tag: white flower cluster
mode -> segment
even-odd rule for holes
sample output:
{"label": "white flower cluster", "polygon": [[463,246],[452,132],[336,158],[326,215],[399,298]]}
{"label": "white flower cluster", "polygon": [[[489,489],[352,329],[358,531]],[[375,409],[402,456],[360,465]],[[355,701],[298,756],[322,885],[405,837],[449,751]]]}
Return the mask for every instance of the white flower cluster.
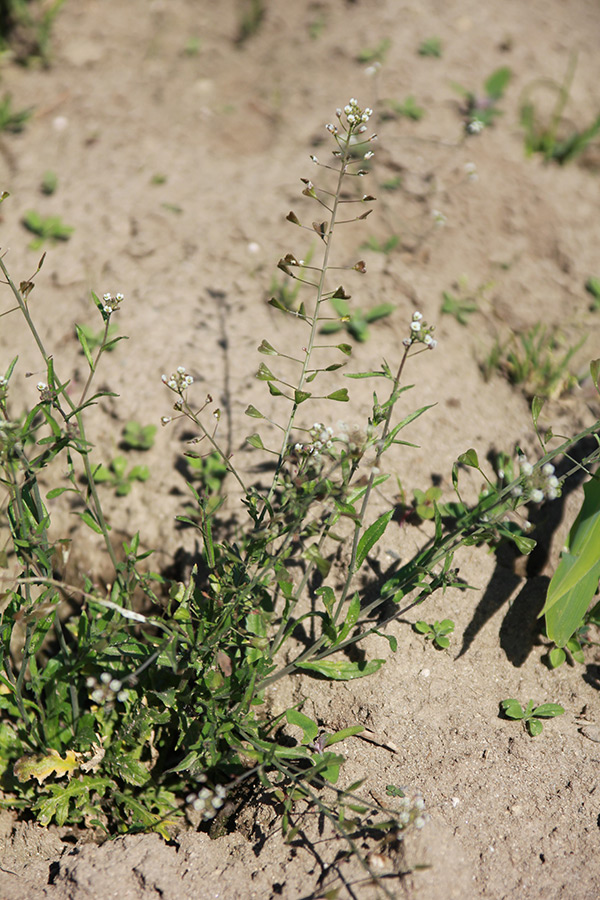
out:
{"label": "white flower cluster", "polygon": [[541,503],[544,499],[555,500],[560,494],[560,481],[556,475],[554,466],[550,463],[545,464],[537,471],[524,455],[519,455],[521,482],[513,488],[512,495],[516,497],[525,496],[530,502]]}
{"label": "white flower cluster", "polygon": [[100,676],[99,682],[94,676],[87,677],[86,685],[91,691],[90,697],[92,701],[98,705],[116,700],[123,702],[129,698],[129,691],[123,688],[121,680],[114,678],[109,672],[103,672]]}
{"label": "white flower cluster", "polygon": [[103,310],[108,316],[117,310],[124,299],[124,295],[122,293],[118,293],[113,296],[109,293],[105,293],[102,298],[103,302]]}
{"label": "white flower cluster", "polygon": [[479,134],[485,128],[484,122],[480,119],[474,116],[467,124],[466,129],[469,134]]}
{"label": "white flower cluster", "polygon": [[425,803],[423,797],[418,794],[412,797],[406,796],[399,798],[395,801],[400,807],[401,811],[398,817],[399,824],[405,827],[412,823],[418,829],[422,829],[426,823],[427,817],[424,811],[425,807]]}
{"label": "white flower cluster", "polygon": [[368,122],[373,112],[373,110],[367,107],[363,110],[359,107],[355,98],[351,98],[348,104],[344,107],[344,111],[348,124],[353,127],[357,125],[359,126],[364,125]]}
{"label": "white flower cluster", "polygon": [[[358,104],[355,98],[351,98],[349,102],[343,109],[339,108],[336,109],[336,115],[345,131],[350,135],[358,133],[363,134],[367,129],[366,124],[373,114],[373,110],[367,107],[363,110]],[[328,123],[325,127],[331,134],[336,135],[339,133],[338,127],[332,123]],[[342,122],[342,115],[345,115],[346,123]]]}
{"label": "white flower cluster", "polygon": [[298,441],[294,446],[294,451],[299,454],[315,458],[319,458],[322,453],[331,451],[333,447],[334,430],[330,427],[317,422],[312,427],[309,432],[310,436],[313,440],[303,443]]}
{"label": "white flower cluster", "polygon": [[412,320],[410,324],[410,336],[404,339],[403,344],[405,347],[409,347],[416,343],[423,343],[427,349],[433,350],[437,345],[437,341],[431,336],[435,326],[428,326],[423,319],[423,315],[419,311],[415,311],[412,316]]}
{"label": "white flower cluster", "polygon": [[187,373],[184,366],[179,366],[175,372],[169,376],[162,374],[161,379],[165,385],[178,394],[182,394],[185,389],[192,385],[194,381],[193,376]]}
{"label": "white flower cluster", "polygon": [[186,804],[191,807],[194,811],[201,813],[203,820],[210,820],[215,817],[219,809],[223,806],[227,794],[227,790],[223,785],[217,784],[213,790],[205,786],[197,793],[191,793],[186,796]]}

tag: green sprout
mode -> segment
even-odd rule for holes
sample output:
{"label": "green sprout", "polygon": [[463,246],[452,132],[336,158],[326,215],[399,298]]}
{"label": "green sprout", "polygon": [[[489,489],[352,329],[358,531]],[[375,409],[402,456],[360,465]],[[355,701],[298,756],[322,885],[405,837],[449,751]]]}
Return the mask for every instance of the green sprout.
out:
{"label": "green sprout", "polygon": [[419,46],[418,51],[419,55],[426,57],[441,58],[442,54],[442,43],[440,37],[431,37],[422,41],[422,42]]}
{"label": "green sprout", "polygon": [[113,487],[117,496],[127,496],[130,492],[134,481],[146,482],[150,476],[150,471],[148,467],[143,465],[135,465],[127,472],[128,461],[124,456],[120,455],[111,460],[110,466],[100,465],[94,470],[93,475],[94,483],[99,484],[103,483]]}
{"label": "green sprout", "polygon": [[26,229],[33,233],[36,237],[31,241],[29,245],[31,249],[38,249],[45,241],[49,241],[53,243],[69,240],[75,228],[65,225],[59,217],[55,216],[42,217],[37,211],[30,210],[25,213],[23,219],[23,223]]}
{"label": "green sprout", "polygon": [[128,449],[142,450],[145,451],[151,449],[154,443],[157,426],[153,425],[142,426],[136,421],[128,421],[125,426],[122,437],[121,444]]}
{"label": "green sprout", "polygon": [[558,704],[554,703],[546,703],[536,707],[535,708],[533,700],[529,700],[526,708],[522,707],[518,700],[511,698],[501,701],[500,705],[503,713],[508,718],[522,721],[524,727],[532,738],[542,733],[543,727],[542,718],[551,718],[564,714],[564,708]]}
{"label": "green sprout", "polygon": [[12,133],[19,133],[23,131],[25,124],[32,115],[32,109],[13,110],[12,105],[12,98],[10,93],[5,93],[4,97],[0,102],[0,131],[6,131]]}
{"label": "green sprout", "polygon": [[431,640],[437,649],[448,649],[450,642],[448,635],[454,631],[455,623],[449,619],[445,619],[441,621],[435,621],[432,623],[428,623],[422,620],[417,621],[413,627],[415,631],[423,635],[426,640]]}
{"label": "green sprout", "polygon": [[454,89],[463,96],[465,102],[461,111],[464,117],[466,133],[471,134],[477,134],[485,127],[491,125],[496,117],[503,114],[497,105],[503,96],[512,76],[511,70],[507,67],[501,67],[493,72],[485,81],[482,95],[467,89],[456,83],[451,84]]}
{"label": "green sprout", "polygon": [[321,334],[333,334],[345,328],[354,339],[360,342],[366,342],[369,336],[368,325],[376,321],[388,317],[395,309],[395,305],[388,303],[380,304],[365,312],[356,308],[352,309],[342,297],[331,296],[330,301],[338,317],[334,320],[325,322],[320,329]]}
{"label": "green sprout", "polygon": [[[538,153],[542,155],[546,161],[553,161],[563,165],[577,158],[600,132],[600,114],[588,126],[580,130],[576,129],[569,130],[563,114],[568,101],[578,59],[574,54],[570,60],[562,85],[552,81],[538,79],[529,86],[524,93],[520,111],[521,124],[525,133],[525,148],[528,156]],[[549,121],[540,119],[531,96],[534,90],[540,87],[549,88],[556,93],[556,101]]]}

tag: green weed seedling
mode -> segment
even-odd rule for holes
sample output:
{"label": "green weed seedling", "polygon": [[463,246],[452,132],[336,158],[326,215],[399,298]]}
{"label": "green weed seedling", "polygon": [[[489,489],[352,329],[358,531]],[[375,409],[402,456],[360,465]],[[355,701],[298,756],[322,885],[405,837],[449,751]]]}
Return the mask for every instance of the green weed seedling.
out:
{"label": "green weed seedling", "polygon": [[438,37],[431,37],[422,41],[418,49],[418,54],[425,57],[437,58],[441,58],[443,48],[441,39]]}
{"label": "green weed seedling", "polygon": [[19,133],[23,131],[26,123],[32,115],[32,109],[22,109],[17,111],[12,108],[12,98],[10,93],[6,93],[0,103],[0,131],[5,131],[11,133]]}
{"label": "green weed seedling", "polygon": [[550,329],[539,322],[526,332],[512,336],[504,345],[496,340],[487,358],[483,363],[481,368],[485,379],[488,380],[493,371],[497,370],[508,379],[510,383],[521,386],[526,396],[531,399],[536,395],[544,398],[557,397],[573,388],[577,384],[578,378],[569,371],[570,361],[587,340],[585,335],[574,345],[565,348],[564,339],[558,329]]}
{"label": "green weed seedling", "polygon": [[455,296],[447,291],[443,291],[443,300],[441,308],[441,314],[446,314],[454,316],[461,325],[467,325],[472,314],[479,311],[479,307],[476,299],[472,297]]}
{"label": "green weed seedling", "polygon": [[125,456],[119,455],[114,458],[108,466],[100,465],[93,471],[93,479],[96,484],[105,484],[113,488],[117,496],[125,496],[129,494],[135,481],[146,482],[150,476],[150,471],[148,467],[144,465],[135,465],[127,472],[128,462]]}
{"label": "green weed seedling", "polygon": [[329,299],[337,315],[336,320],[324,322],[320,329],[320,334],[334,334],[344,329],[356,340],[360,342],[367,342],[369,335],[368,325],[387,317],[396,309],[396,305],[389,303],[380,304],[367,311],[363,311],[355,307],[350,307],[346,301],[350,298],[332,295]]}
{"label": "green weed seedling", "polygon": [[449,634],[453,632],[456,624],[450,619],[445,619],[431,623],[421,620],[417,621],[413,626],[413,629],[424,636],[426,640],[431,640],[437,649],[447,649],[450,644]]}
{"label": "green weed seedling", "polygon": [[418,105],[413,95],[408,95],[403,102],[392,99],[387,99],[383,101],[384,107],[381,114],[382,120],[386,120],[400,117],[407,118],[414,121],[420,121],[424,116],[426,112],[425,108]]}
{"label": "green weed seedling", "polygon": [[375,47],[362,49],[357,56],[357,61],[362,64],[371,64],[376,63],[383,64],[391,47],[391,40],[388,38],[384,38]]}
{"label": "green weed seedling", "polygon": [[138,450],[146,451],[152,448],[158,426],[150,425],[143,426],[139,423],[135,421],[130,421],[126,423],[122,436],[121,444],[124,448]]}
{"label": "green weed seedling", "polygon": [[263,22],[266,11],[266,5],[264,0],[241,0],[238,18],[238,32],[236,40],[237,44],[242,45],[250,38],[257,34]]}
{"label": "green weed seedling", "polygon": [[502,701],[500,705],[505,716],[509,718],[522,721],[524,727],[532,738],[538,735],[543,731],[543,724],[541,720],[544,718],[551,718],[564,714],[564,708],[558,704],[552,703],[548,703],[535,707],[533,700],[529,700],[526,708],[522,707],[518,700],[510,698]]}
{"label": "green weed seedling", "polygon": [[[10,49],[18,62],[28,65],[36,61],[48,66],[50,59],[50,42],[53,23],[65,0],[49,0],[39,3],[33,3],[28,0],[0,0],[0,48]],[[14,42],[11,38],[18,31],[18,41]]]}
{"label": "green weed seedling", "polygon": [[[117,327],[113,322],[106,331],[104,328],[97,330],[87,325],[77,325],[76,327],[79,341],[83,338],[90,353],[102,346],[106,339],[107,343],[104,347],[104,352],[111,352],[115,349],[117,342],[113,340],[117,335]],[[82,346],[82,353],[84,351]]]}
{"label": "green weed seedling", "polygon": [[366,242],[361,247],[361,249],[381,253],[388,256],[398,245],[400,241],[400,236],[395,234],[383,241],[379,241],[375,236],[370,236]]}
{"label": "green weed seedling", "polygon": [[52,243],[69,240],[75,229],[63,223],[60,217],[54,216],[42,217],[36,210],[28,210],[23,217],[23,223],[27,230],[33,233],[37,237],[29,243],[30,249],[37,249],[43,245],[47,240]]}
{"label": "green weed seedling", "polygon": [[58,185],[58,178],[55,172],[49,170],[44,173],[40,186],[41,193],[48,196],[52,195],[56,192]]}
{"label": "green weed seedling", "polygon": [[[525,147],[528,157],[539,152],[547,162],[552,161],[562,165],[577,159],[600,132],[600,114],[586,127],[581,130],[573,129],[564,119],[564,112],[568,102],[576,67],[576,56],[572,55],[563,83],[559,84],[549,79],[538,79],[524,91],[520,112],[521,124],[525,133]],[[557,95],[553,111],[548,120],[540,117],[531,95],[540,88],[549,89]]]}
{"label": "green weed seedling", "polygon": [[454,89],[463,96],[465,102],[462,111],[465,123],[465,129],[468,134],[477,134],[485,127],[490,126],[502,112],[498,107],[498,103],[502,99],[512,76],[511,70],[506,67],[501,67],[493,72],[484,83],[483,94],[478,94],[465,88],[457,83],[451,83]]}
{"label": "green weed seedling", "polygon": [[600,278],[592,276],[586,281],[585,287],[587,292],[591,295],[592,299],[590,310],[595,312],[600,310]]}

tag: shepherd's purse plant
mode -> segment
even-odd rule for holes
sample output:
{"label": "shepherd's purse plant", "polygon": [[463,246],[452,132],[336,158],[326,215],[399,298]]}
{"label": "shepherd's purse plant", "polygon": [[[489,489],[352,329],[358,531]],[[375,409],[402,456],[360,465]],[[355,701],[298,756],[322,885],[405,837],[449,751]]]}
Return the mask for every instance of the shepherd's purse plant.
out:
{"label": "shepherd's purse plant", "polygon": [[[418,311],[409,315],[398,359],[338,380],[353,351],[347,343],[323,344],[322,325],[331,320],[332,298],[351,300],[347,287],[338,283],[341,269],[358,281],[367,271],[362,260],[343,266],[334,257],[336,230],[368,216],[374,197],[354,188],[363,180],[376,136],[367,132],[371,112],[352,99],[327,127],[333,141],[333,156],[325,162],[311,156],[324,181],[302,180],[302,194],[318,206],[322,218],[307,225],[292,211],[286,219],[320,241],[321,254],[307,265],[300,253],[286,253],[278,269],[299,283],[306,298],[292,311],[275,297],[270,303],[302,333],[302,351],[296,357],[262,339],[257,378],[268,390],[269,412],[249,403],[245,414],[262,429],[246,436],[253,453],[271,461],[268,483],[249,477],[222,445],[218,427],[221,414],[210,395],[198,403],[193,376],[183,364],[162,379],[172,396],[173,410],[161,419],[165,427],[181,419],[195,428],[194,456],[207,459],[217,453],[227,471],[217,501],[206,486],[191,489],[196,510],[187,523],[198,529],[201,553],[188,579],[173,583],[139,566],[149,556],[136,533],[118,555],[113,544],[86,424],[89,409],[105,395],[91,389],[103,355],[119,341],[108,332],[125,298],[120,294],[92,295],[103,326],[103,338],[92,352],[81,327],[75,329],[90,371],[81,392],[73,391],[38,329],[27,301],[38,273],[16,284],[0,256],[4,282],[41,355],[46,375],[29,410],[18,410],[18,358],[9,363],[0,382],[0,474],[6,497],[1,509],[9,535],[3,547],[2,614],[0,637],[0,774],[4,806],[29,810],[40,823],[83,824],[110,832],[155,830],[167,836],[187,821],[218,834],[234,821],[239,806],[258,794],[276,806],[284,835],[291,841],[317,815],[327,819],[372,877],[369,857],[358,851],[357,833],[382,842],[401,837],[404,827],[424,825],[421,797],[391,807],[368,800],[360,782],[339,785],[344,758],[334,746],[361,733],[360,724],[334,731],[302,712],[302,702],[280,712],[271,711],[269,687],[293,674],[339,681],[375,675],[385,658],[351,659],[345,650],[375,634],[395,652],[399,644],[385,626],[439,590],[458,583],[453,558],[460,545],[514,540],[522,551],[534,545],[511,521],[520,505],[537,501],[547,463],[577,439],[566,441],[507,483],[489,480],[472,449],[461,455],[452,474],[457,493],[461,469],[475,467],[489,484],[473,507],[460,501],[461,514],[446,527],[435,503],[430,532],[412,558],[377,577],[365,563],[394,516],[394,503],[375,514],[373,504],[389,475],[384,466],[406,442],[400,433],[429,407],[406,411],[405,367],[415,355],[436,349],[432,328]],[[90,571],[78,587],[57,575],[56,557],[68,550],[68,539],[51,537],[52,508],[58,499],[69,500],[81,521],[101,538],[115,573],[108,590],[99,586]],[[332,424],[350,398],[351,379],[372,379],[374,387],[369,418],[360,431]],[[222,531],[219,515],[229,483],[241,499],[232,530]],[[67,478],[51,473],[58,459]],[[336,551],[344,540],[347,556]]]}

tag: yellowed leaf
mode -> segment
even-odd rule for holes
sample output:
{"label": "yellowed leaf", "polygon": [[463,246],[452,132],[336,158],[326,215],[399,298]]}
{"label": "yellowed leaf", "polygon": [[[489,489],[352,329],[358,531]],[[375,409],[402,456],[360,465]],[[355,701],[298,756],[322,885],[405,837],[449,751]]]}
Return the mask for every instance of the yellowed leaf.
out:
{"label": "yellowed leaf", "polygon": [[66,776],[70,777],[79,766],[81,761],[81,755],[71,750],[67,751],[64,758],[52,748],[46,756],[23,756],[15,762],[13,770],[16,777],[22,783],[34,778],[41,784],[54,773],[58,778]]}

